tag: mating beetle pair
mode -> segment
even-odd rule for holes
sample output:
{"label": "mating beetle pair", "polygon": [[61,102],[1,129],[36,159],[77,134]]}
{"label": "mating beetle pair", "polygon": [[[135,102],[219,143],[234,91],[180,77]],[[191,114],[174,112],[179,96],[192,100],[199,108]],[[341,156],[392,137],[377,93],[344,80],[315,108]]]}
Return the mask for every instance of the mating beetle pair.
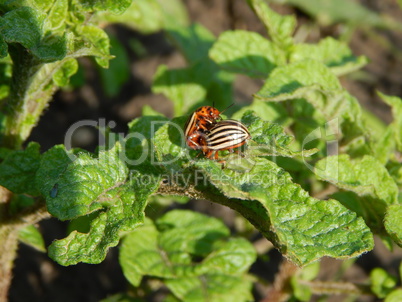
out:
{"label": "mating beetle pair", "polygon": [[204,106],[197,109],[188,119],[185,126],[185,133],[187,145],[191,148],[197,150],[201,150],[206,157],[210,159],[214,157],[216,161],[218,158],[218,151],[225,150],[229,150],[229,152],[233,152],[235,148],[242,146],[251,138],[249,131],[243,124],[235,120],[222,120],[220,116],[221,113],[216,108],[209,106]]}

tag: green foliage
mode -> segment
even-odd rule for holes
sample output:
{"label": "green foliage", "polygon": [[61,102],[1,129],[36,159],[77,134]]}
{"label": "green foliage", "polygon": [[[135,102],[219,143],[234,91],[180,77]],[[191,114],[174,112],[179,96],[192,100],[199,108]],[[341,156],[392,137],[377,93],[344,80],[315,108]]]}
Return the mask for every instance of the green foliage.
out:
{"label": "green foliage", "polygon": [[35,176],[36,172],[39,167],[39,162],[40,156],[39,150],[40,146],[36,143],[30,143],[25,150],[18,150],[11,153],[2,161],[1,166],[0,184],[15,193],[26,193],[35,196],[40,195],[35,185]]}
{"label": "green foliage", "polygon": [[[166,301],[234,301],[250,301],[252,285],[255,280],[247,271],[256,259],[256,251],[249,241],[241,237],[232,237],[230,231],[220,220],[187,210],[165,210],[175,200],[185,202],[190,198],[208,200],[234,209],[277,248],[290,262],[305,268],[290,278],[293,298],[307,302],[314,292],[308,285],[318,274],[320,257],[328,256],[344,260],[356,257],[374,249],[373,234],[379,234],[389,247],[402,245],[401,214],[402,165],[398,159],[398,152],[402,152],[402,99],[378,93],[384,102],[391,106],[394,119],[387,127],[363,111],[358,102],[342,85],[338,78],[361,68],[368,62],[364,56],[356,57],[345,43],[334,38],[326,38],[314,44],[300,43],[293,36],[297,18],[276,13],[262,0],[247,1],[265,27],[269,37],[245,30],[227,31],[216,37],[201,24],[189,24],[182,2],[176,1],[128,1],[49,0],[13,2],[0,5],[0,73],[1,123],[0,184],[14,194],[7,215],[21,215],[44,204],[51,215],[63,221],[71,221],[66,237],[53,241],[48,248],[49,256],[61,265],[103,262],[109,248],[118,245],[121,238],[120,261],[125,277],[135,287],[141,287],[150,278],[160,280],[171,292]],[[110,38],[100,25],[119,23],[147,34],[164,30],[168,39],[178,48],[187,63],[186,67],[174,70],[160,64],[154,76],[152,91],[163,95],[173,103],[175,117],[171,120],[149,107],[143,109],[142,116],[129,123],[126,138],[105,130],[108,144],[94,153],[79,150],[66,150],[66,146],[58,145],[41,154],[39,144],[31,143],[21,148],[57,88],[66,86],[78,69],[78,57],[93,56],[100,67],[109,69],[100,71],[106,95],[116,96],[128,77],[128,60],[123,47],[114,37]],[[263,80],[251,104],[230,108],[225,114],[242,122],[249,130],[251,138],[238,154],[222,151],[219,162],[199,157],[199,152],[186,147],[183,129],[189,114],[198,106],[214,104],[221,111],[233,102],[233,84],[236,73]],[[371,272],[371,292],[386,301],[395,301],[402,295],[395,278],[378,267]],[[348,4],[349,10],[342,20],[336,4],[326,23],[370,17],[370,24],[378,26],[384,21],[374,13],[366,11],[356,4]],[[31,225],[20,230],[19,239],[41,251],[46,250],[38,229]],[[163,208],[145,218],[145,209],[151,201]],[[135,301],[132,297],[122,295],[109,298],[104,301]],[[329,183],[337,191],[328,196],[320,195]],[[337,142],[336,155],[330,155],[328,141]],[[316,5],[309,12],[318,18],[319,5],[314,1],[306,1]],[[116,59],[110,63],[109,47]],[[304,8],[300,1],[287,1]]]}
{"label": "green foliage", "polygon": [[231,72],[242,73],[254,77],[266,78],[273,69],[279,65],[284,65],[286,59],[282,51],[274,44],[257,33],[237,30],[238,31],[227,31],[221,35],[209,53],[210,57],[222,68]]}
{"label": "green foliage", "polygon": [[269,35],[274,43],[280,48],[287,54],[292,49],[294,42],[292,36],[296,26],[296,18],[293,16],[283,16],[279,14],[274,11],[262,0],[248,0],[248,2],[259,18],[265,26]]}
{"label": "green foliage", "polygon": [[358,255],[366,250],[370,250],[373,246],[372,236],[363,221],[334,200],[322,201],[312,198],[298,185],[292,182],[289,174],[272,162],[261,158],[256,158],[252,169],[248,173],[232,171],[228,169],[223,169],[217,164],[210,161],[197,161],[196,166],[204,171],[209,181],[228,198],[233,199],[228,206],[236,209],[241,213],[289,259],[299,265],[303,265],[316,260],[325,255],[341,258]]}
{"label": "green foliage", "polygon": [[384,301],[387,302],[397,302],[401,300],[402,298],[402,289],[398,289],[393,291],[388,295],[387,296]]}
{"label": "green foliage", "polygon": [[390,136],[388,139],[395,142],[397,150],[400,152],[402,151],[402,99],[397,97],[395,97],[387,96],[379,92],[378,94],[382,99],[385,102],[392,108],[392,112],[394,120],[388,127],[387,131],[390,132]]}
{"label": "green foliage", "polygon": [[175,27],[168,29],[168,35],[174,44],[179,48],[189,65],[189,67],[180,69],[168,70],[165,66],[161,65],[157,70],[152,87],[153,91],[157,93],[162,93],[173,102],[175,116],[186,114],[191,110],[196,108],[200,105],[202,101],[210,99],[217,103],[221,104],[222,108],[229,105],[232,98],[232,85],[233,77],[229,74],[219,69],[215,62],[211,61],[208,56],[209,51],[216,38],[204,27],[198,24],[188,26],[179,28]]}
{"label": "green foliage", "polygon": [[347,191],[336,194],[334,197],[347,207],[355,211],[366,220],[367,224],[377,232],[382,229],[385,212],[388,206],[397,203],[398,187],[384,166],[379,163],[376,159],[370,156],[365,156],[360,159],[351,160],[349,156],[345,154],[337,156],[331,156],[321,160],[316,165],[316,174],[321,178],[332,183],[338,187]]}
{"label": "green foliage", "polygon": [[131,2],[130,0],[121,0],[117,1],[109,0],[98,1],[86,0],[79,0],[79,2],[83,7],[85,9],[93,11],[98,11],[96,10],[102,11],[106,10],[116,14],[120,14],[122,13],[130,6]]}
{"label": "green foliage", "polygon": [[215,38],[213,34],[207,29],[200,24],[196,23],[185,27],[179,27],[169,28],[168,34],[172,39],[173,43],[175,43],[182,53],[188,62],[193,64],[199,61],[204,59],[208,55],[208,51],[214,42]]}
{"label": "green foliage", "polygon": [[111,55],[116,57],[110,62],[108,70],[103,68],[99,70],[101,77],[103,90],[105,91],[106,95],[111,96],[109,97],[117,96],[120,91],[121,86],[126,83],[129,78],[130,74],[130,69],[126,67],[129,66],[129,62],[127,54],[122,44],[115,38],[111,37],[110,39],[111,45]]}
{"label": "green foliage", "polygon": [[20,44],[25,48],[31,50],[33,55],[43,62],[51,62],[62,59],[66,56],[67,50],[66,39],[62,36],[46,36],[42,29],[42,25],[45,21],[45,14],[42,12],[36,11],[32,8],[23,6],[12,10],[6,13],[0,20],[1,33],[4,41],[7,43],[16,43]]}
{"label": "green foliage", "polygon": [[328,1],[310,0],[288,0],[282,1],[280,2],[286,2],[300,8],[307,13],[315,18],[324,25],[327,25],[340,22],[351,24],[355,26],[374,26],[383,27],[388,24],[387,20],[373,11],[368,9],[358,2],[345,0],[332,0]]}
{"label": "green foliage", "polygon": [[[292,151],[290,143],[292,142],[293,138],[285,133],[282,127],[277,124],[264,121],[257,117],[255,113],[251,111],[246,111],[241,119],[242,122],[247,125],[252,137],[253,141],[261,146],[256,146],[250,143],[250,147],[247,151],[247,155],[270,155],[288,157],[293,157],[302,153],[300,152]],[[315,152],[317,150],[303,150],[303,155],[307,157]]]}
{"label": "green foliage", "polygon": [[121,14],[114,14],[108,11],[98,13],[95,17],[96,22],[117,23],[147,34],[153,33],[163,29],[180,26],[188,25],[188,18],[183,3],[178,0],[170,0],[169,3],[162,0],[137,0],[135,1],[127,1],[131,3],[126,10]]}
{"label": "green foliage", "polygon": [[396,244],[400,246],[402,246],[402,226],[400,223],[400,218],[402,214],[402,205],[398,204],[388,206],[387,211],[385,217],[384,225],[387,232],[391,237]]}
{"label": "green foliage", "polygon": [[313,59],[321,62],[331,69],[332,72],[338,76],[349,73],[353,71],[361,68],[368,62],[365,56],[356,57],[354,56],[348,46],[344,42],[328,37],[323,39],[317,44],[300,43],[295,45],[290,57],[290,62],[294,62],[309,59]]}
{"label": "green foliage", "polygon": [[109,53],[109,40],[107,34],[97,25],[95,17],[88,22],[89,16],[95,14],[99,11],[108,11],[112,13],[122,13],[130,4],[131,0],[109,1],[74,1],[70,4],[65,0],[55,0],[41,3],[31,2],[8,2],[0,6],[2,14],[0,21],[0,57],[9,56],[12,60],[6,63],[12,64],[12,81],[1,82],[1,92],[2,101],[1,112],[4,117],[0,139],[1,145],[14,149],[19,149],[30,133],[32,128],[37,122],[43,110],[47,105],[53,93],[58,87],[67,85],[71,76],[77,71],[77,64],[76,59],[83,56],[94,56],[98,64],[103,67],[108,67],[108,61],[112,58]]}
{"label": "green foliage", "polygon": [[370,275],[371,283],[371,290],[376,294],[378,298],[382,298],[386,297],[389,292],[395,287],[396,283],[396,278],[387,273],[386,271],[380,268],[377,268],[372,271]]}
{"label": "green foliage", "polygon": [[206,96],[206,91],[203,84],[198,81],[203,81],[203,77],[199,75],[197,65],[191,68],[172,70],[168,70],[166,66],[160,65],[155,75],[153,88],[153,92],[158,93],[162,93],[170,99],[174,101],[175,114],[180,115],[189,111],[189,109],[202,102]]}
{"label": "green foliage", "polygon": [[46,252],[45,244],[42,235],[38,229],[33,225],[30,225],[20,230],[19,235],[19,240],[24,243],[34,248],[39,251],[44,252]]}
{"label": "green foliage", "polygon": [[[144,218],[144,210],[147,198],[157,187],[157,183],[151,183],[147,186],[130,179],[129,171],[119,157],[123,154],[118,145],[109,151],[101,151],[96,159],[85,154],[81,155],[63,171],[55,181],[58,186],[58,192],[56,196],[48,195],[47,200],[48,209],[50,213],[62,220],[75,218],[95,212],[99,215],[92,220],[89,232],[85,234],[73,231],[67,238],[53,242],[49,249],[50,256],[55,260],[64,265],[74,264],[80,262],[98,263],[103,260],[109,247],[117,245],[119,238],[119,232],[131,230],[141,224]],[[103,167],[108,167],[107,171]]]}
{"label": "green foliage", "polygon": [[120,260],[125,276],[134,286],[138,286],[143,276],[148,275],[164,279],[167,286],[177,298],[183,301],[231,301],[235,293],[237,301],[250,301],[251,278],[245,274],[251,263],[255,261],[256,255],[255,251],[249,242],[241,238],[235,238],[227,239],[230,233],[227,227],[219,220],[189,211],[181,211],[177,210],[169,212],[153,223],[147,219],[145,224],[129,234],[124,238],[120,256]]}
{"label": "green foliage", "polygon": [[[110,151],[100,152],[98,158],[93,158],[89,155],[85,154],[80,155],[53,181],[58,184],[58,195],[54,197],[50,196],[47,201],[48,209],[51,214],[63,220],[72,219],[85,215],[98,210],[104,206],[111,205],[113,196],[107,195],[115,190],[122,191],[119,195],[123,195],[124,189],[123,188],[128,177],[129,171],[119,158],[119,149],[118,145]],[[69,194],[63,194],[65,190],[68,190]],[[66,200],[66,198],[72,201]]]}
{"label": "green foliage", "polygon": [[78,69],[78,64],[76,59],[71,58],[71,59],[66,60],[64,63],[52,76],[53,81],[55,85],[62,87],[66,86],[70,83],[69,82],[70,77],[76,73]]}
{"label": "green foliage", "polygon": [[318,262],[315,262],[305,267],[295,275],[291,278],[291,283],[293,294],[298,300],[303,301],[310,301],[312,293],[310,287],[302,282],[306,281],[310,281],[316,278],[319,272],[320,266]]}

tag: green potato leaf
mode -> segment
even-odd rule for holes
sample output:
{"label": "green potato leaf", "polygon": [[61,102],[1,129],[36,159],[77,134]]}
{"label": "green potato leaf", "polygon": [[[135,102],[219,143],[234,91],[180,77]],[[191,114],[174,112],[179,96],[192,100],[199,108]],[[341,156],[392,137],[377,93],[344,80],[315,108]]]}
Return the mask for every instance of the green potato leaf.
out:
{"label": "green potato leaf", "polygon": [[110,11],[115,14],[120,14],[124,12],[130,5],[133,2],[130,0],[78,0],[78,2],[82,4],[83,7],[89,10],[98,11],[96,10],[103,11]]}
{"label": "green potato leaf", "polygon": [[128,80],[130,76],[129,69],[126,67],[130,65],[127,53],[123,46],[119,41],[119,40],[112,36],[110,39],[111,47],[111,54],[115,57],[109,63],[109,68],[100,68],[99,70],[101,77],[103,89],[108,97],[113,97],[118,95],[122,87]]}
{"label": "green potato leaf", "polygon": [[161,172],[161,166],[155,165],[154,158],[154,146],[151,139],[155,138],[155,133],[170,121],[165,116],[144,116],[139,118],[138,118],[129,123],[129,132],[126,137],[125,146],[125,151],[127,159],[126,161],[130,169],[138,171],[145,176],[154,177],[158,178]]}
{"label": "green potato leaf", "polygon": [[54,189],[57,182],[58,177],[66,170],[68,166],[76,157],[72,151],[66,151],[65,146],[61,145],[56,145],[44,153],[43,153],[41,157],[40,166],[36,174],[36,186],[40,191],[45,198],[49,197],[53,189],[55,195]]}
{"label": "green potato leaf", "polygon": [[266,78],[275,67],[286,64],[286,58],[282,51],[273,43],[257,33],[240,30],[234,31],[227,31],[222,34],[214,44],[209,53],[209,56],[222,68],[230,72],[242,73],[252,77],[259,77]]}
{"label": "green potato leaf", "polygon": [[[156,223],[159,230],[164,231],[159,236],[158,242],[168,250],[179,250],[194,255],[205,256],[210,253],[214,242],[230,235],[229,231],[222,221],[189,211],[170,211],[162,217],[158,219]],[[184,228],[186,231],[182,232]]]}
{"label": "green potato leaf", "polygon": [[402,300],[402,289],[396,289],[387,295],[384,301],[385,302],[398,302]]}
{"label": "green potato leaf", "polygon": [[[297,264],[302,265],[312,262],[325,255],[340,258],[353,257],[371,249],[373,245],[373,239],[370,231],[363,220],[334,200],[324,201],[310,197],[300,186],[292,182],[290,175],[271,161],[260,157],[249,159],[239,159],[249,161],[246,167],[241,163],[236,165],[236,156],[232,155],[227,158],[228,165],[223,170],[221,164],[208,160],[197,160],[189,162],[192,154],[196,155],[198,151],[191,151],[186,147],[182,131],[186,118],[180,117],[168,122],[164,122],[151,139],[150,144],[154,149],[151,153],[154,157],[154,163],[159,164],[163,172],[167,174],[167,179],[172,179],[174,175],[182,176],[175,179],[175,186],[185,188],[194,185],[196,190],[206,194],[205,198],[224,204],[236,210],[253,223],[284,255]],[[247,113],[242,121],[250,127],[250,133],[261,144],[266,144],[274,141],[286,151],[291,138],[285,134],[281,128],[259,120],[253,114]],[[186,193],[192,189],[185,189]]]}
{"label": "green potato leaf", "polygon": [[53,1],[50,1],[51,6],[47,9],[47,17],[45,23],[45,29],[50,30],[54,32],[59,30],[61,31],[65,30],[66,25],[66,21],[68,17],[68,0],[57,0]]}
{"label": "green potato leaf", "polygon": [[392,133],[393,140],[397,143],[396,144],[398,151],[402,152],[402,99],[398,97],[394,96],[388,96],[379,92],[378,93],[378,94],[384,102],[386,102],[392,109],[392,113],[394,120],[388,127],[390,132]]}
{"label": "green potato leaf", "polygon": [[345,0],[332,0],[328,1],[312,0],[286,0],[287,3],[298,7],[317,19],[322,24],[326,26],[335,23],[345,22],[357,26],[365,25],[385,27],[386,23],[376,12],[370,10],[358,2]]}
{"label": "green potato leaf", "polygon": [[327,38],[320,40],[318,44],[308,44],[304,43],[300,44],[295,44],[290,56],[290,63],[307,59],[313,59],[321,62],[331,69],[332,72],[338,76],[346,74],[361,68],[368,63],[367,58],[363,56],[355,57],[346,43],[336,40],[331,37],[327,37]]}
{"label": "green potato leaf", "polygon": [[277,67],[266,81],[260,91],[255,94],[256,98],[266,101],[273,102],[279,102],[289,100],[299,101],[303,99],[310,103],[313,107],[321,113],[328,123],[334,121],[337,125],[336,118],[340,119],[341,131],[337,130],[336,131],[348,137],[349,140],[358,136],[362,136],[364,132],[361,116],[361,109],[358,101],[342,88],[336,76],[329,68],[319,61],[307,59],[295,62],[282,67]]}
{"label": "green potato leaf", "polygon": [[375,293],[378,298],[385,298],[392,290],[396,285],[396,278],[387,273],[386,271],[381,268],[376,268],[371,271],[370,275],[371,287],[372,292]]}
{"label": "green potato leaf", "polygon": [[[94,263],[100,263],[105,258],[108,248],[117,245],[120,232],[131,230],[144,222],[144,210],[148,196],[158,188],[160,181],[141,183],[137,181],[139,175],[129,174],[128,167],[121,161],[122,151],[118,144],[114,148],[108,151],[101,151],[98,158],[93,158],[86,154],[81,154],[71,163],[66,166],[54,180],[56,184],[46,196],[46,200],[48,211],[61,220],[72,219],[92,213],[97,213],[96,217],[92,220],[89,233],[81,233],[74,231],[66,238],[54,241],[49,247],[49,256],[61,265],[71,265],[79,262]],[[49,173],[57,173],[53,168]],[[49,156],[54,155],[55,149]],[[57,184],[56,192],[53,190]]]}
{"label": "green potato leaf", "polygon": [[159,31],[163,29],[169,29],[173,27],[178,27],[178,25],[187,26],[189,22],[186,10],[183,3],[179,0],[171,0],[168,2],[161,0],[137,0],[131,2],[130,6],[121,14],[117,15],[110,12],[98,12],[94,17],[97,22],[117,23],[133,29],[139,31],[144,34],[151,34]]}
{"label": "green potato leaf", "polygon": [[29,225],[29,226],[22,228],[19,232],[18,237],[19,241],[23,242],[23,243],[28,245],[41,252],[46,252],[45,244],[42,235],[38,229],[33,225]]}
{"label": "green potato leaf", "polygon": [[253,142],[257,143],[257,145],[248,144],[251,145],[245,154],[249,156],[264,156],[262,155],[276,156],[293,157],[298,155],[309,156],[318,151],[314,149],[308,150],[294,151],[289,146],[293,139],[293,137],[286,134],[280,125],[261,120],[256,114],[251,111],[246,111],[240,121],[247,126],[247,127],[252,137]]}
{"label": "green potato leaf", "polygon": [[[179,117],[173,119],[167,123],[166,123],[155,132],[155,136],[151,140],[151,145],[153,148],[151,153],[152,157],[152,162],[161,169],[164,174],[170,174],[170,171],[177,172],[181,172],[184,166],[190,159],[189,154],[189,150],[186,146],[183,128],[188,117]],[[193,153],[197,154],[198,152],[194,151]],[[187,180],[183,178],[185,183]]]}
{"label": "green potato leaf", "polygon": [[[2,35],[0,35],[0,58],[4,58],[7,57],[8,53],[8,46]],[[0,94],[0,99],[2,99],[1,95]]]}
{"label": "green potato leaf", "polygon": [[384,224],[386,230],[393,240],[398,246],[402,247],[402,229],[401,220],[400,220],[402,216],[402,205],[399,204],[388,206],[385,217]]}
{"label": "green potato leaf", "polygon": [[253,167],[245,173],[223,168],[219,164],[207,160],[197,161],[194,165],[195,169],[200,169],[208,180],[217,189],[209,188],[203,190],[212,193],[211,200],[215,194],[222,194],[227,197],[227,201],[223,198],[219,199],[221,203],[235,209],[245,217],[290,260],[299,265],[304,265],[314,261],[324,256],[329,256],[337,258],[345,258],[354,257],[373,248],[373,236],[363,220],[334,200],[319,200],[311,197],[298,185],[292,182],[290,175],[274,163],[264,158],[255,158]]}
{"label": "green potato leaf", "polygon": [[255,114],[265,121],[269,121],[278,123],[282,125],[287,124],[290,119],[286,110],[280,103],[269,102],[265,102],[259,99],[254,98],[252,103],[250,105],[242,107],[230,117],[234,119],[240,120],[245,113],[250,110],[255,112]]}
{"label": "green potato leaf", "polygon": [[233,301],[233,297],[236,297],[236,301],[243,302],[252,301],[253,297],[251,293],[252,285],[252,280],[253,279],[229,275],[209,273],[196,277],[190,277],[174,279],[170,279],[166,281],[166,286],[182,301],[200,301],[223,302],[228,302]]}
{"label": "green potato leaf", "polygon": [[336,156],[330,156],[318,161],[315,167],[315,172],[318,177],[333,184],[338,187],[351,193],[334,196],[347,207],[353,208],[359,211],[359,213],[374,230],[381,230],[385,212],[388,206],[397,203],[398,192],[398,188],[395,182],[389,174],[385,167],[372,156],[365,156],[360,159],[351,159],[347,154]]}
{"label": "green potato leaf", "polygon": [[265,26],[269,35],[274,43],[284,51],[287,55],[292,48],[294,43],[292,36],[294,31],[296,27],[296,20],[295,16],[284,16],[277,13],[272,10],[267,4],[264,0],[248,0],[248,2],[256,14]]}
{"label": "green potato leaf", "polygon": [[61,87],[69,85],[68,84],[71,76],[75,74],[77,72],[78,68],[78,63],[76,59],[70,58],[65,60],[62,66],[53,73],[52,77],[53,81],[56,85]]}
{"label": "green potato leaf", "polygon": [[150,34],[158,31],[163,28],[163,12],[160,5],[157,0],[137,0],[135,1],[129,1],[131,2],[128,8],[121,14],[116,15],[110,12],[100,12],[95,15],[95,19],[100,22],[116,23],[123,24],[123,25],[146,34]]}
{"label": "green potato leaf", "polygon": [[47,35],[42,31],[42,27],[45,21],[46,15],[34,10],[30,7],[25,6],[17,8],[6,13],[0,18],[0,33],[2,36],[4,41],[8,43],[18,43],[27,49],[42,62],[52,62],[63,59],[67,53],[67,42],[65,36]]}
{"label": "green potato leaf", "polygon": [[97,63],[104,68],[108,68],[109,64],[109,60],[111,57],[109,53],[110,43],[109,38],[105,31],[98,27],[90,25],[80,26],[80,38],[84,40],[86,44],[88,43],[96,50],[93,54]]}
{"label": "green potato leaf", "polygon": [[207,80],[205,79],[203,74],[199,72],[198,65],[192,67],[180,69],[170,70],[164,65],[160,65],[155,75],[152,87],[153,93],[162,93],[173,102],[175,115],[182,115],[188,112],[190,108],[203,101],[207,93],[204,83],[206,84]]}
{"label": "green potato leaf", "polygon": [[[247,301],[250,297],[251,281],[246,277],[245,273],[256,258],[256,253],[252,245],[244,239],[227,239],[230,233],[223,223],[215,218],[208,217],[191,211],[176,210],[168,213],[159,219],[155,225],[149,220],[143,225],[126,236],[123,241],[120,254],[120,262],[125,276],[134,286],[138,286],[144,275],[164,278],[167,286],[177,298],[187,301],[206,301],[208,296],[208,301],[228,301],[229,296],[233,297],[233,292],[238,292],[240,301]],[[201,261],[193,261],[193,256],[203,257]],[[196,288],[203,281],[204,287]]]}
{"label": "green potato leaf", "polygon": [[[189,64],[190,76],[194,84],[202,86],[206,92],[206,99],[209,100],[210,104],[214,103],[219,108],[226,108],[230,103],[233,98],[232,91],[232,83],[234,79],[233,75],[221,70],[217,64],[211,60],[208,56],[209,51],[215,41],[215,37],[208,29],[197,23],[187,26],[180,26],[175,25],[167,27],[167,32],[172,42],[181,52]],[[196,109],[196,102],[190,102],[188,107],[186,103],[183,105],[187,108]],[[182,83],[180,80],[174,84],[180,85]],[[188,112],[182,110],[182,114]],[[177,23],[175,19],[173,23]],[[177,105],[175,101],[175,109]],[[185,83],[189,81],[188,79]]]}
{"label": "green potato leaf", "polygon": [[208,29],[201,25],[197,23],[188,26],[174,27],[168,28],[168,34],[189,63],[194,64],[207,57],[208,57],[208,52],[215,40],[214,36]]}
{"label": "green potato leaf", "polygon": [[119,157],[119,148],[115,146],[115,149],[108,151],[103,151],[99,153],[99,158],[93,158],[88,154],[81,154],[70,164],[64,170],[55,181],[58,185],[58,196],[47,198],[47,206],[50,213],[62,220],[74,219],[80,216],[85,215],[98,210],[106,206],[110,206],[116,202],[113,197],[109,196],[109,191],[113,192],[121,186],[125,185],[129,174],[129,171]]}
{"label": "green potato leaf", "polygon": [[341,86],[337,78],[325,65],[318,61],[309,59],[301,61],[297,61],[291,64],[281,67],[276,68],[265,82],[263,86],[255,96],[261,99],[282,100],[299,97],[303,94],[297,93],[299,89],[311,89],[314,85],[324,90],[340,90]]}
{"label": "green potato leaf", "polygon": [[39,192],[36,186],[35,181],[36,173],[39,168],[41,157],[39,144],[31,142],[25,150],[20,150],[10,153],[0,165],[0,185],[5,187],[14,193],[27,194],[34,196],[38,196]]}

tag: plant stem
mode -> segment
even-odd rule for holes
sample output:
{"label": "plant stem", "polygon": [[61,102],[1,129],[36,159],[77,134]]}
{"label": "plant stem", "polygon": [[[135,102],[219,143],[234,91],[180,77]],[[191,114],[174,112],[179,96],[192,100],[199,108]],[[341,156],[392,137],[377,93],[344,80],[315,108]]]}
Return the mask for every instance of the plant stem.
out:
{"label": "plant stem", "polygon": [[2,105],[1,110],[6,120],[2,139],[0,146],[16,150],[20,149],[23,143],[29,136],[33,127],[35,126],[41,114],[48,103],[57,86],[53,85],[49,85],[52,79],[52,75],[57,68],[61,66],[61,62],[45,64],[41,62],[27,50],[20,45],[9,45],[10,50],[9,52],[13,62],[13,70],[12,79],[10,87],[10,95]]}
{"label": "plant stem", "polygon": [[0,302],[4,302],[7,301],[7,295],[8,291],[11,281],[11,274],[13,262],[16,255],[17,243],[16,234],[12,231],[14,231],[12,226],[3,224],[1,222],[7,219],[8,209],[8,202],[11,197],[11,193],[0,186]]}
{"label": "plant stem", "polygon": [[0,226],[0,265],[0,302],[7,302],[7,297],[8,291],[11,283],[13,263],[16,256],[18,241],[18,231],[9,226]]}
{"label": "plant stem", "polygon": [[170,186],[161,185],[156,193],[160,194],[185,196],[196,199],[205,199],[228,207],[240,213],[261,232],[264,237],[272,241],[276,241],[276,233],[269,231],[271,230],[269,217],[258,212],[258,206],[250,206],[250,204],[256,201],[250,200],[245,201],[240,199],[228,198],[220,194],[215,193],[216,189],[209,187],[200,187],[200,188],[188,183],[186,187],[174,184]]}
{"label": "plant stem", "polygon": [[33,206],[28,208],[16,215],[12,216],[9,215],[9,199],[11,198],[12,194],[4,188],[0,187],[0,302],[6,302],[9,288],[11,284],[13,264],[17,254],[19,230],[27,226],[36,223],[45,218],[50,217],[50,215],[46,210],[45,203],[41,201],[36,202]]}
{"label": "plant stem", "polygon": [[284,259],[280,266],[279,271],[276,275],[272,288],[268,292],[265,298],[260,302],[272,302],[287,301],[290,295],[291,291],[289,283],[290,279],[299,269],[297,266],[285,259]]}
{"label": "plant stem", "polygon": [[24,48],[20,45],[10,45],[10,55],[13,61],[13,73],[10,88],[10,94],[2,108],[2,113],[6,116],[5,130],[3,134],[2,146],[15,150],[20,148],[23,141],[23,137],[26,136],[25,131],[23,131],[22,126],[27,115],[25,102],[26,98],[26,92],[28,89],[31,78],[40,67],[36,59]]}
{"label": "plant stem", "polygon": [[373,295],[368,286],[361,286],[348,282],[332,282],[314,281],[310,281],[300,280],[299,282],[304,285],[308,286],[311,290],[313,294],[322,295],[326,294],[337,295],[343,294],[359,296],[364,295]]}

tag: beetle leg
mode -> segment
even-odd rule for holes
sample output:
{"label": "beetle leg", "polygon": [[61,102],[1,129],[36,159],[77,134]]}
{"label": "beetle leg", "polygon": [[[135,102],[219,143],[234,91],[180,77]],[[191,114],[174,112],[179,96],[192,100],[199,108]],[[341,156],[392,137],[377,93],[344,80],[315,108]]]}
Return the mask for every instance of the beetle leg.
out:
{"label": "beetle leg", "polygon": [[243,152],[242,152],[238,149],[228,149],[229,152],[233,154],[238,154],[240,156],[244,158],[245,156]]}

